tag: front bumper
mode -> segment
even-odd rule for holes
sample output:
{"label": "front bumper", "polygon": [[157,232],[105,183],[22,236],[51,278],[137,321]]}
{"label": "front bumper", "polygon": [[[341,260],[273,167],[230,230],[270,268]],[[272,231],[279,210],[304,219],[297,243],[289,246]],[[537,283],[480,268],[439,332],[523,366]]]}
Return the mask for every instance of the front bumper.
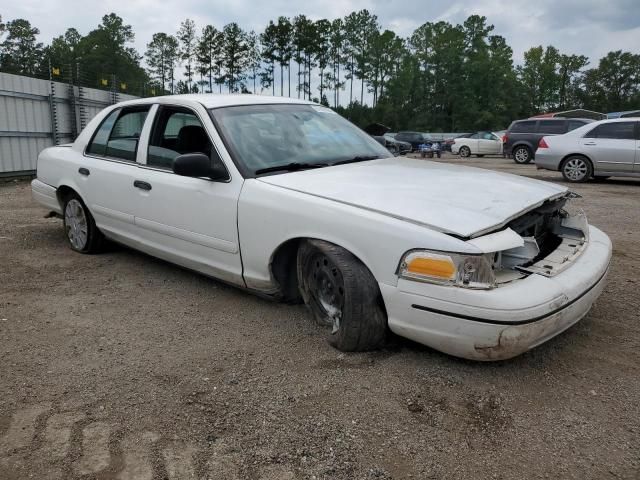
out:
{"label": "front bumper", "polygon": [[380,284],[388,315],[389,327],[395,333],[451,355],[474,360],[501,360],[511,358],[539,345],[567,329],[586,315],[604,287],[612,250],[610,239],[596,227],[590,227],[590,238],[588,246],[572,265],[554,277],[545,277],[535,274],[490,290],[471,290],[454,287],[435,285],[400,279],[397,286]]}

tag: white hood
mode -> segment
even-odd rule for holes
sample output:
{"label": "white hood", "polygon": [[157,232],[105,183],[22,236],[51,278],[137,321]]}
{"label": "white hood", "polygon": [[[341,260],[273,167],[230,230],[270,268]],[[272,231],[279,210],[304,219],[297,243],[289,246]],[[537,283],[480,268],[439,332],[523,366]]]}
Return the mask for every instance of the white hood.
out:
{"label": "white hood", "polygon": [[395,157],[377,160],[262,177],[258,180],[273,185],[348,204],[430,227],[440,231],[464,237],[474,237],[500,227],[523,212],[533,209],[548,199],[563,195],[567,191],[565,187],[519,176],[470,167],[459,166],[408,158]]}

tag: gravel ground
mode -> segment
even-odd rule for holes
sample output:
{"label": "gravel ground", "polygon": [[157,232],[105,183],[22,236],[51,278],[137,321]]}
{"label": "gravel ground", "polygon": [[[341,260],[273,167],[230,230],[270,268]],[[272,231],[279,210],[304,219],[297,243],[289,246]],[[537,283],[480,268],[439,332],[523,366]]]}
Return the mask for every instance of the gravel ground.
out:
{"label": "gravel ground", "polygon": [[[0,183],[0,479],[77,479],[381,479],[640,478],[640,278],[640,180],[613,180],[573,187],[585,197],[574,202],[614,240],[614,257],[607,287],[589,315],[567,332],[519,358],[499,363],[476,363],[453,358],[399,338],[385,351],[346,355],[331,348],[304,308],[273,303],[117,245],[105,254],[90,256],[75,254],[66,245],[60,219],[44,219],[44,212],[31,201],[28,182]],[[561,176],[500,158],[460,159],[448,156],[440,161],[468,164],[559,182]]]}

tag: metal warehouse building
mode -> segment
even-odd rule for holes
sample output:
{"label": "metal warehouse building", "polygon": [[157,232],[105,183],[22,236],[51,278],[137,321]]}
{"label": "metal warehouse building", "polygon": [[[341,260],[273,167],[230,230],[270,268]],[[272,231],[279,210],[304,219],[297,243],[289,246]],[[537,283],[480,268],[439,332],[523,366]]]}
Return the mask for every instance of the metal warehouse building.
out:
{"label": "metal warehouse building", "polygon": [[36,168],[37,157],[40,151],[47,147],[73,141],[91,119],[102,109],[117,102],[137,98],[133,96],[107,91],[76,86],[69,84],[32,78],[4,73],[0,73],[0,176],[10,176],[33,173]]}

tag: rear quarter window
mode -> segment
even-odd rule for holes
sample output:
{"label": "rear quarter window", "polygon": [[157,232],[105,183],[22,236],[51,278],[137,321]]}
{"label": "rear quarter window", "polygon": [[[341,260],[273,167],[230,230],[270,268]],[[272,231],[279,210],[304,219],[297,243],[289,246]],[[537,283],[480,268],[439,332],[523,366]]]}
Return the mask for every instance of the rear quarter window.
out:
{"label": "rear quarter window", "polygon": [[513,124],[510,131],[512,133],[534,133],[536,130],[536,125],[537,121],[518,121]]}
{"label": "rear quarter window", "polygon": [[549,134],[561,134],[566,132],[566,125],[564,121],[552,120],[541,120],[538,125],[538,133]]}

